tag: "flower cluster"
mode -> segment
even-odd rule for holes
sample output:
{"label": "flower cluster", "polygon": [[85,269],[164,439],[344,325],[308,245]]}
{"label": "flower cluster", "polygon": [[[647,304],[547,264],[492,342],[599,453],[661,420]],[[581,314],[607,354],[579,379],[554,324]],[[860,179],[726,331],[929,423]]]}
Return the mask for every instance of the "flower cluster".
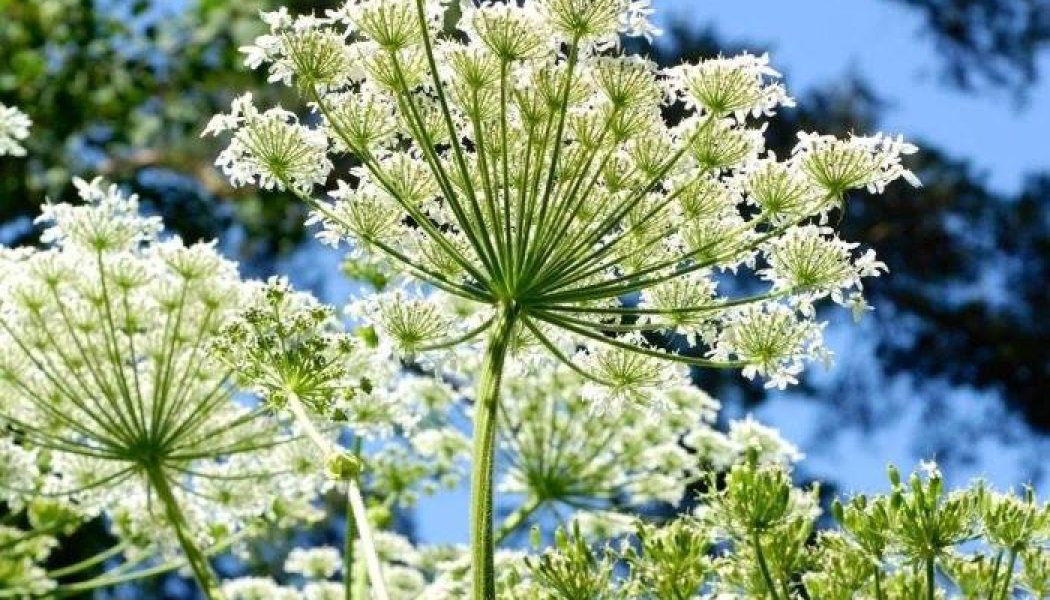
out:
{"label": "flower cluster", "polygon": [[[354,339],[342,330],[330,307],[320,304],[309,294],[293,291],[285,278],[271,278],[265,285],[248,296],[246,304],[234,318],[228,320],[212,345],[211,351],[227,365],[245,388],[254,390],[273,409],[282,409],[287,404],[289,396],[294,395],[318,414],[332,418],[337,414],[346,414],[357,393],[366,391],[370,385],[362,373],[368,372],[367,367],[362,369],[356,381],[349,370],[356,356]],[[381,378],[382,373],[374,373],[374,377]]]}
{"label": "flower cluster", "polygon": [[617,412],[596,413],[578,399],[587,393],[588,381],[570,369],[527,373],[510,377],[506,383],[500,445],[505,462],[500,491],[525,497],[521,505],[500,531],[501,537],[513,533],[535,511],[562,506],[576,508],[578,518],[603,528],[603,523],[630,522],[630,512],[657,502],[675,506],[685,498],[687,489],[703,478],[705,472],[725,470],[752,449],[771,464],[789,464],[801,456],[795,448],[750,419],[732,422],[727,434],[712,428],[720,404],[687,382],[650,391],[650,403],[659,407],[657,417],[652,412],[628,406]]}
{"label": "flower cluster", "polygon": [[[717,402],[691,385],[689,367],[736,369],[780,388],[797,382],[808,361],[829,359],[815,305],[825,299],[863,313],[863,282],[887,270],[873,253],[841,238],[829,224],[854,189],[879,193],[898,178],[919,185],[901,161],[917,149],[900,138],[801,134],[795,150],[784,159],[765,149],[766,120],[793,103],[765,56],[720,57],[666,69],[620,49],[623,36],[656,36],[649,0],[463,0],[349,0],[319,16],[292,16],[285,8],[262,15],[269,31],[243,50],[248,64],[303,95],[305,112],[255,106],[251,93],[239,97],[203,131],[231,139],[215,162],[233,184],[292,191],[307,203],[322,242],[349,250],[378,293],[351,302],[345,313],[360,327],[352,333],[337,312],[279,278],[246,283],[211,244],[186,245],[113,185],[76,181],[83,203],[45,206],[41,249],[0,249],[0,500],[17,519],[0,526],[0,596],[83,592],[120,581],[160,552],[165,561],[144,573],[189,567],[208,600],[373,598],[377,600],[652,598],[934,598],[938,571],[967,597],[1009,597],[1018,586],[1038,596],[1048,588],[1050,510],[1033,498],[975,489],[946,494],[936,469],[903,483],[893,470],[891,494],[833,505],[840,529],[815,535],[819,490],[794,487],[790,472],[799,450],[749,417],[715,430]],[[314,517],[317,493],[346,490],[346,546],[291,550],[281,582],[252,576],[219,583],[208,558],[261,531]],[[384,528],[422,495],[457,485],[471,464],[471,547],[419,547]],[[43,567],[59,537],[100,516],[121,543],[78,564],[49,571]],[[20,154],[30,121],[16,110],[0,106],[0,154]],[[697,511],[663,523],[635,520],[646,508],[677,506],[699,489]],[[122,555],[118,573],[68,585],[61,580]],[[532,523],[534,553],[494,551]],[[494,488],[520,501],[495,528]],[[544,531],[541,514],[574,512],[570,527]],[[963,554],[963,545],[978,537],[992,554]],[[461,415],[473,420],[473,445],[460,426]]]}
{"label": "flower cluster", "polygon": [[58,546],[57,536],[68,529],[75,528],[82,520],[79,516],[44,498],[27,498],[22,490],[30,490],[40,478],[40,450],[26,448],[5,436],[0,436],[0,502],[13,514],[25,513],[28,527],[17,527],[9,520],[0,526],[0,547],[3,551],[0,555],[0,589],[23,589],[35,594],[42,594],[54,589],[56,584],[43,567],[52,550]]}
{"label": "flower cluster", "polygon": [[[585,515],[554,531],[551,545],[543,546],[535,528],[530,552],[499,552],[498,598],[568,600],[584,598],[813,598],[833,600],[895,598],[975,598],[1000,597],[1043,598],[1050,587],[1050,505],[1038,502],[1030,490],[1022,495],[993,492],[980,480],[965,490],[946,492],[936,471],[926,470],[903,483],[892,468],[890,493],[833,502],[832,513],[838,527],[817,530],[819,511],[816,487],[805,491],[793,485],[788,466],[761,460],[753,451],[732,466],[722,482],[712,480],[697,509],[662,521],[623,517],[613,529],[588,526],[594,519]],[[469,596],[468,557],[460,546],[413,546],[405,537],[380,533],[378,544],[392,599],[452,600]],[[285,570],[305,576],[304,586],[282,586],[267,578],[246,578],[226,583],[231,600],[262,598],[316,599],[333,597],[341,588],[328,580],[340,569],[339,553],[331,548],[292,551]]]}
{"label": "flower cluster", "polygon": [[276,108],[260,113],[253,107],[251,93],[234,100],[232,114],[215,117],[207,127],[205,133],[216,133],[232,129],[238,130],[232,142],[215,160],[234,186],[256,183],[265,189],[290,187],[299,190],[307,190],[326,181],[331,164],[326,155],[328,143],[325,133],[300,126],[296,117],[293,113]]}
{"label": "flower cluster", "polygon": [[29,136],[29,129],[32,124],[31,120],[17,108],[0,104],[0,155],[25,156],[25,149],[19,143]]}
{"label": "flower cluster", "polygon": [[[379,257],[393,268],[454,296],[510,312],[541,349],[565,345],[591,349],[583,354],[552,352],[585,368],[595,383],[609,383],[611,399],[630,398],[634,384],[653,384],[647,364],[628,367],[619,358],[594,356],[603,345],[700,366],[741,366],[781,387],[795,380],[806,359],[825,359],[812,302],[827,295],[850,308],[863,309],[861,280],[885,270],[870,251],[859,256],[829,228],[808,223],[825,218],[852,188],[880,190],[897,177],[915,178],[900,162],[915,147],[885,136],[838,139],[804,133],[787,161],[765,152],[760,119],[791,103],[765,55],[718,58],[661,70],[647,60],[610,51],[615,36],[651,33],[645,4],[628,0],[527,2],[522,4],[465,4],[456,25],[463,37],[443,38],[438,31],[444,9],[435,1],[387,0],[349,4],[324,16],[292,17],[284,10],[264,16],[272,31],[246,50],[250,67],[269,65],[272,80],[296,85],[309,101],[318,123],[310,126],[283,109],[256,110],[249,95],[235,101],[231,114],[215,116],[207,133],[233,132],[233,140],[219,161],[234,183],[295,188],[311,203],[327,243],[351,242],[354,251]],[[399,332],[398,345],[407,353],[485,330],[475,322],[458,324],[443,300],[410,299],[408,290],[372,313]],[[716,280],[743,265],[772,284],[767,292],[744,297],[720,297]],[[310,197],[311,188],[328,180],[332,156],[350,154],[361,163],[330,192],[332,203]],[[653,334],[684,335],[691,352],[662,353],[650,345]],[[689,116],[677,123],[664,123],[659,108],[668,102],[681,104]]]}
{"label": "flower cluster", "polygon": [[457,483],[468,452],[464,436],[449,424],[458,395],[436,378],[402,372],[384,335],[376,335],[365,330],[352,333],[335,316],[333,310],[306,293],[295,291],[284,278],[274,278],[248,292],[239,311],[229,318],[209,348],[213,356],[228,366],[243,389],[253,391],[271,411],[290,418],[296,428],[315,430],[322,438],[321,445],[326,454],[345,454],[334,434],[349,432],[356,441],[369,443],[363,477],[370,491],[389,502],[411,506],[421,493],[428,494]]}
{"label": "flower cluster", "polygon": [[143,545],[166,552],[181,545],[199,574],[209,579],[199,548],[226,543],[263,520],[272,522],[313,513],[308,504],[317,492],[316,473],[302,468],[302,445],[249,407],[235,402],[230,372],[210,362],[206,349],[252,287],[239,279],[234,265],[220,257],[212,244],[184,245],[178,238],[160,239],[160,221],[140,215],[136,198],[100,181],[77,181],[82,203],[45,206],[42,216],[44,249],[0,249],[0,422],[16,444],[1,440],[6,465],[26,467],[0,470],[4,499],[9,507],[32,506],[34,497],[55,498],[59,506],[84,520],[106,514],[113,532],[134,547]]}

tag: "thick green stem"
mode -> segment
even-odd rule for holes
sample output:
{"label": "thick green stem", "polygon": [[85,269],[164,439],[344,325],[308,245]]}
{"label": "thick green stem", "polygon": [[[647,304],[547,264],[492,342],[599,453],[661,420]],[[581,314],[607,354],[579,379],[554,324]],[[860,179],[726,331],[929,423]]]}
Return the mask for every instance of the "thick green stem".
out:
{"label": "thick green stem", "polygon": [[752,541],[761,573],[765,582],[772,600],[779,600],[776,584],[773,579],[764,556],[759,533],[757,531],[753,534]]}
{"label": "thick green stem", "polygon": [[1005,575],[1005,579],[1001,596],[1002,600],[1007,600],[1011,597],[1012,587],[1012,578],[1016,564],[1017,553],[1015,549],[1010,549],[1009,556],[1007,563],[1007,567]]}
{"label": "thick green stem", "polygon": [[154,466],[146,469],[146,474],[152,488],[163,507],[167,518],[174,530],[184,553],[188,564],[204,596],[209,600],[221,600],[223,596],[219,587],[218,580],[209,563],[206,556],[195,544],[189,531],[181,510],[167,477],[159,466]]}
{"label": "thick green stem", "polygon": [[[354,563],[354,540],[357,535],[356,526],[356,522],[350,502],[350,490],[348,486],[346,520],[346,524],[344,538],[343,565],[344,600],[353,600],[353,583],[354,579],[353,575]],[[361,450],[361,438],[355,438],[354,449],[355,454],[359,455]]]}
{"label": "thick green stem", "polygon": [[874,578],[875,594],[876,600],[884,600],[884,599],[881,587],[881,565],[876,565],[874,574]]}
{"label": "thick green stem", "polygon": [[353,584],[354,580],[353,576],[354,562],[354,539],[356,535],[355,528],[355,520],[349,506],[349,493],[348,496],[348,510],[347,510],[343,558],[344,562],[343,567],[343,576],[344,600],[353,600]]}
{"label": "thick green stem", "polygon": [[367,509],[357,482],[352,480],[348,482],[348,497],[351,517],[355,520],[366,564],[366,573],[369,579],[371,588],[378,600],[387,600],[389,596],[386,589],[381,566],[370,526],[368,522]]}
{"label": "thick green stem", "polygon": [[935,595],[936,591],[935,586],[935,559],[931,556],[926,559],[925,565],[927,589],[926,590],[926,594],[927,600],[935,600]]}
{"label": "thick green stem", "polygon": [[474,421],[474,436],[470,511],[473,596],[474,600],[495,600],[494,538],[493,531],[493,478],[499,397],[505,360],[509,344],[518,317],[518,308],[512,305],[504,305],[490,334],[476,393]]}

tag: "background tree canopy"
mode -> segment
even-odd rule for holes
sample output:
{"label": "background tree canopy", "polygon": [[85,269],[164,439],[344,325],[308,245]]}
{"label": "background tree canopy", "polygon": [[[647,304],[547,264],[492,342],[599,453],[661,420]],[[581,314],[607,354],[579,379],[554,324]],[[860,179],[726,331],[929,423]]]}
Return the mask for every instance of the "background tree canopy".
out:
{"label": "background tree canopy", "polygon": [[1006,87],[1021,93],[1040,76],[1039,55],[1050,43],[1050,7],[1045,0],[893,0],[914,8],[922,14],[926,24],[927,32],[943,55],[949,81],[963,88],[971,90],[984,84]]}
{"label": "background tree canopy", "polygon": [[[301,205],[284,194],[231,189],[211,166],[218,148],[198,136],[209,116],[225,107],[237,90],[255,89],[257,95],[275,92],[242,66],[238,48],[262,32],[258,12],[284,3],[293,12],[318,11],[332,4],[324,1],[218,0],[0,0],[0,103],[22,107],[34,123],[25,158],[0,160],[0,243],[15,244],[34,240],[30,217],[47,198],[71,198],[70,175],[103,175],[141,194],[147,206],[187,239],[219,238],[225,251],[239,259],[247,275],[269,274],[288,254],[309,252]],[[923,404],[931,429],[943,423],[950,389],[971,389],[1020,416],[1038,436],[1050,432],[1050,324],[1043,314],[1050,301],[1050,171],[1031,173],[1020,192],[1006,193],[993,189],[967,159],[917,139],[922,150],[910,165],[925,183],[920,191],[897,185],[876,200],[853,196],[842,222],[847,237],[874,247],[893,273],[872,285],[871,302],[877,308],[868,327],[851,335],[873,334],[874,377],[847,377],[806,387],[817,407],[840,406],[819,416],[828,428],[865,427],[880,409],[869,401],[872,392],[892,377],[905,375],[919,393],[910,401]],[[963,93],[1001,94],[1035,103],[1048,101],[1027,93],[1041,78],[1040,63],[1050,42],[1050,3],[1045,0],[892,0],[922,15],[923,34],[939,53],[945,82]],[[805,129],[837,134],[875,130],[885,108],[876,85],[861,74],[810,93],[798,107],[779,116],[768,133],[771,148],[786,156],[795,141],[790,132]],[[664,64],[737,51],[700,23],[678,22],[651,48],[636,48]],[[760,406],[767,394],[735,377],[701,382],[728,401],[737,399],[743,407]],[[83,543],[65,552],[90,555],[101,528],[83,532]],[[947,432],[942,455],[967,452],[958,432]]]}

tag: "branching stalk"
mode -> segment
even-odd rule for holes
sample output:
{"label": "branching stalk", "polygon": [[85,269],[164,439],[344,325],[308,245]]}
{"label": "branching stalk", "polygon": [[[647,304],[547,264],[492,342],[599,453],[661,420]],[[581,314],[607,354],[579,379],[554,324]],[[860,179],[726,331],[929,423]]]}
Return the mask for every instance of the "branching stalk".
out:
{"label": "branching stalk", "polygon": [[102,563],[120,554],[130,545],[126,541],[117,544],[92,556],[71,565],[53,570],[47,573],[50,578],[57,579],[65,577],[85,570]]}
{"label": "branching stalk", "polygon": [[542,505],[542,501],[534,497],[530,497],[527,501],[512,513],[501,525],[496,533],[495,540],[497,543],[501,542],[521,527],[536,510]]}

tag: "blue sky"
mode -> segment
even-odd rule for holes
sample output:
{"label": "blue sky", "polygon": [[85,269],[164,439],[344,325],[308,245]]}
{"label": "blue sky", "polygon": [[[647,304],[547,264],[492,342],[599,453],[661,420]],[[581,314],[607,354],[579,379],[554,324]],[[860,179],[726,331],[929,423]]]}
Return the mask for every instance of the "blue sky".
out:
{"label": "blue sky", "polygon": [[[1018,110],[1007,93],[962,94],[938,81],[940,59],[930,38],[923,36],[920,12],[886,0],[654,0],[652,4],[661,18],[674,18],[700,28],[711,26],[727,40],[763,44],[769,48],[773,65],[785,74],[787,84],[796,96],[815,86],[834,83],[853,71],[861,74],[876,93],[890,104],[881,125],[886,132],[900,132],[916,140],[931,142],[954,155],[971,159],[997,191],[1017,190],[1025,173],[1050,168],[1050,154],[1043,144],[1050,127],[1050,76],[1032,89],[1029,104]],[[1050,56],[1042,56],[1043,72],[1050,72]]]}
{"label": "blue sky", "polygon": [[[983,173],[994,190],[1016,192],[1027,173],[1050,170],[1050,154],[1043,145],[1050,128],[1050,76],[1031,89],[1028,105],[1018,107],[1007,92],[960,93],[938,78],[943,64],[930,38],[923,35],[921,14],[889,0],[654,0],[653,4],[661,17],[686,22],[697,28],[711,27],[727,41],[761,44],[769,49],[773,65],[784,73],[788,87],[797,97],[817,86],[832,84],[857,72],[888,105],[879,127],[970,161]],[[946,476],[959,485],[974,476],[984,476],[1003,487],[1046,476],[1040,458],[1050,449],[1050,440],[1032,433],[1019,417],[1008,412],[997,395],[935,381],[916,381],[906,376],[889,377],[880,370],[874,332],[866,336],[864,323],[858,328],[836,324],[828,330],[828,344],[836,353],[836,362],[826,374],[814,369],[809,383],[824,389],[821,401],[792,392],[776,394],[755,412],[759,420],[775,426],[809,455],[802,465],[807,474],[836,481],[845,491],[872,491],[884,488],[884,466],[891,461],[908,468],[919,458],[938,458],[938,450],[949,446],[958,451]],[[831,427],[819,415],[834,411],[871,410],[872,422],[868,429]],[[844,381],[856,398],[846,399],[837,391]],[[1050,56],[1043,55],[1041,67],[1050,72]],[[962,436],[970,442],[963,449],[957,442]],[[930,418],[942,425],[931,431]],[[944,439],[945,431],[956,439]]]}

